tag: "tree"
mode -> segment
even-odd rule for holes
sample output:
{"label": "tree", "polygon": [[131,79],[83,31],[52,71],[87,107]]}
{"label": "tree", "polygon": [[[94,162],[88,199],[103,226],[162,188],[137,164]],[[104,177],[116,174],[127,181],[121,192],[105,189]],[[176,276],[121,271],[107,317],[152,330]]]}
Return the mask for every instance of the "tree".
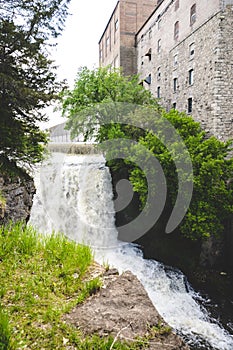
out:
{"label": "tree", "polygon": [[[95,130],[102,122],[105,126],[101,131],[106,133],[107,124],[119,117],[124,115],[127,109],[126,105],[123,111],[119,111],[117,103],[134,105],[139,105],[152,106],[159,110],[159,105],[150,92],[145,90],[141,84],[140,86],[138,76],[127,77],[122,75],[120,69],[110,70],[110,67],[103,67],[91,70],[86,67],[81,67],[77,75],[74,90],[66,90],[62,93],[63,103],[63,113],[68,119],[67,128],[71,129],[71,136],[75,137],[78,134],[83,134],[86,138],[95,136]],[[100,128],[96,136],[99,140],[101,133]],[[110,105],[110,111],[107,109]]]}
{"label": "tree", "polygon": [[[221,235],[224,229],[224,220],[228,218],[233,212],[233,158],[230,158],[231,146],[231,141],[227,142],[223,142],[212,136],[208,136],[201,128],[200,124],[194,121],[191,117],[177,111],[172,110],[169,112],[162,111],[164,116],[176,129],[182,138],[187,148],[192,162],[193,174],[193,188],[192,199],[187,212],[179,227],[181,232],[184,236],[193,240],[209,238],[212,235]],[[173,156],[157,136],[149,132],[137,141],[152,152],[159,161],[165,174],[167,181],[167,195],[172,206],[174,206],[178,190],[178,186],[176,170]],[[131,170],[130,179],[134,188],[140,195],[142,204],[146,201],[147,187],[146,179],[142,175],[141,170],[136,168]]]}
{"label": "tree", "polygon": [[[69,118],[68,125],[74,137],[84,132],[87,138],[96,136],[96,140],[102,142],[107,159],[113,159],[108,163],[116,171],[120,171],[122,167],[128,167],[129,177],[135,192],[139,194],[142,211],[146,206],[149,192],[148,178],[153,178],[153,183],[150,189],[155,197],[161,190],[161,186],[166,186],[167,194],[166,206],[168,220],[171,213],[170,209],[175,205],[180,186],[193,184],[192,198],[189,207],[179,227],[182,234],[193,240],[208,238],[212,235],[220,235],[223,231],[223,222],[233,211],[233,186],[232,182],[233,170],[233,159],[229,157],[230,147],[230,142],[223,143],[214,136],[208,137],[199,124],[186,114],[173,110],[167,112],[159,107],[155,98],[139,84],[138,77],[123,77],[118,70],[111,71],[107,68],[101,68],[93,71],[83,68],[79,71],[75,86],[73,91],[66,91],[63,96],[63,113]],[[166,177],[158,184],[159,168],[151,167],[154,158],[158,160]],[[125,159],[119,159],[119,149],[123,150],[126,155]],[[109,148],[109,140],[117,140],[113,148]],[[191,158],[192,172],[190,172],[188,165]],[[172,137],[173,130],[177,133],[178,137]],[[132,143],[124,142],[131,139]],[[144,164],[143,170],[140,164]],[[154,208],[145,208],[149,210]]]}
{"label": "tree", "polygon": [[16,168],[16,163],[23,165],[29,165],[38,162],[42,159],[44,147],[43,146],[47,139],[46,134],[39,129],[38,122],[46,121],[47,117],[43,114],[43,109],[50,104],[53,99],[57,98],[62,85],[56,81],[56,71],[52,61],[49,58],[48,48],[52,43],[52,38],[56,38],[62,31],[67,13],[69,0],[46,0],[42,1],[24,0],[0,0],[0,112],[0,128],[1,132],[0,143],[0,169]]}

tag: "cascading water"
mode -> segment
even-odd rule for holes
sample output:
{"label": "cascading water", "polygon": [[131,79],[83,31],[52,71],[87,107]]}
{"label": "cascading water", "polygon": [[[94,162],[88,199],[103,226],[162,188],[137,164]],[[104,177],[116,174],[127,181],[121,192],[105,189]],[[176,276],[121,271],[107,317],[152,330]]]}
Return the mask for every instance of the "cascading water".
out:
{"label": "cascading water", "polygon": [[111,178],[103,156],[97,154],[81,155],[70,155],[54,152],[47,164],[43,165],[35,177],[37,191],[31,213],[31,218],[29,223],[38,228],[41,232],[50,233],[54,230],[65,233],[69,238],[81,243],[89,244],[93,248],[96,260],[100,263],[107,262],[121,271],[128,270],[133,272],[143,284],[156,308],[164,318],[178,333],[182,334],[195,349],[208,349],[229,350],[233,349],[233,338],[218,323],[211,320],[207,313],[196,301],[198,296],[186,282],[185,277],[182,273],[173,269],[167,269],[164,265],[153,260],[147,260],[143,259],[142,253],[136,245],[128,243],[124,243],[117,240],[118,231],[115,227],[114,212]]}

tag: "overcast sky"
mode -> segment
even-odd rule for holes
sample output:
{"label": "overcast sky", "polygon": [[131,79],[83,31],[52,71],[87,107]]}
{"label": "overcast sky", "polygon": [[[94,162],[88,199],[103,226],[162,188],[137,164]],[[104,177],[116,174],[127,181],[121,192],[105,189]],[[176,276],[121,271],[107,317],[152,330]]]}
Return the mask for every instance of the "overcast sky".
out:
{"label": "overcast sky", "polygon": [[[53,51],[53,58],[58,66],[58,75],[60,79],[67,79],[70,87],[72,87],[79,67],[86,66],[91,69],[98,66],[98,59],[99,55],[98,48],[98,42],[117,3],[117,0],[72,0],[68,11],[72,14],[67,19],[65,29],[62,34],[58,39],[58,45]],[[61,118],[59,112],[53,112],[53,108],[48,108],[48,112],[50,121],[48,123],[41,125],[43,129],[54,125],[63,122],[65,118]]]}
{"label": "overcast sky", "polygon": [[73,14],[67,18],[66,27],[62,35],[59,39],[58,45],[54,53],[54,57],[59,66],[59,76],[66,78],[71,86],[75,77],[78,67],[86,65],[90,68],[98,65],[98,42],[112,13],[117,2],[117,0],[71,0],[70,11]]}

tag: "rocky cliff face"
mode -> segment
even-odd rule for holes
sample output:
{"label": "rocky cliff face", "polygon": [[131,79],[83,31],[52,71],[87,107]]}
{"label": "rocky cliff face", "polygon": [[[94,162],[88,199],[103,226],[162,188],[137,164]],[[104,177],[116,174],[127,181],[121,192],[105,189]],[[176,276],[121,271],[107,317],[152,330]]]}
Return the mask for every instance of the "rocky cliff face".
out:
{"label": "rocky cliff face", "polygon": [[10,221],[16,222],[20,220],[28,221],[35,191],[34,183],[32,179],[26,174],[22,177],[16,177],[12,178],[6,175],[0,174],[0,191],[2,199],[0,205],[0,225],[5,224]]}

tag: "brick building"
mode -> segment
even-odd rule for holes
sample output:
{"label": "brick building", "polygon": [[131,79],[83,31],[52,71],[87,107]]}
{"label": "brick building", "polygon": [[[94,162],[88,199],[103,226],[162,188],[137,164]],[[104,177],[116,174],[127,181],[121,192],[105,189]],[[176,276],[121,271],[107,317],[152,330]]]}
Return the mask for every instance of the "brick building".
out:
{"label": "brick building", "polygon": [[[126,1],[119,0],[100,41],[100,65],[122,66],[125,74],[139,73],[145,87],[151,90],[154,95],[159,98],[161,103],[167,110],[174,108],[192,114],[195,119],[201,122],[205,130],[216,135],[221,139],[233,138],[233,54],[233,0],[194,0]],[[112,40],[114,25],[118,19],[118,32],[116,38],[116,46],[107,47],[107,41]],[[140,11],[140,16],[136,14],[135,10]],[[134,14],[130,22],[130,13]]]}
{"label": "brick building", "polygon": [[156,0],[118,0],[115,8],[103,33],[99,42],[99,62],[100,66],[105,66],[110,65],[114,67],[122,67],[125,74],[130,75],[137,73],[137,51],[135,45],[135,39],[137,31],[139,30],[153,11],[158,1]]}

